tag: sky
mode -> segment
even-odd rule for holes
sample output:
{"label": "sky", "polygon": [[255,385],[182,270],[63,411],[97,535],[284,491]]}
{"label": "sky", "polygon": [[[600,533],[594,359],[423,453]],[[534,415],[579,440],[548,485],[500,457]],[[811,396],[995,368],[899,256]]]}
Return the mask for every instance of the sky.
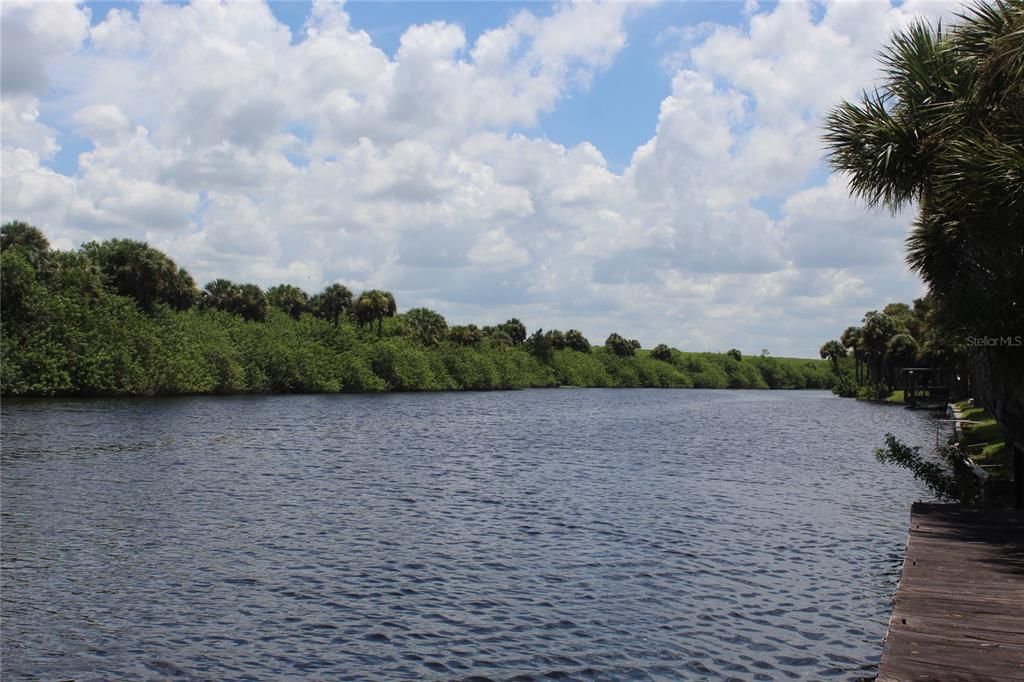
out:
{"label": "sky", "polygon": [[219,276],[266,286],[290,282],[312,293],[331,283],[393,291],[400,309],[429,306],[454,323],[492,324],[516,316],[531,328],[577,328],[598,344],[611,332],[684,349],[815,357],[819,346],[873,309],[922,295],[922,284],[905,266],[903,243],[913,216],[868,208],[848,195],[846,178],[829,172],[821,139],[823,115],[843,98],[854,98],[879,79],[876,56],[890,34],[919,17],[947,20],[959,3],[918,1],[541,3],[533,2],[22,3],[2,3],[2,221],[21,219],[39,226],[57,249],[115,237],[145,240],[189,270],[200,285]]}

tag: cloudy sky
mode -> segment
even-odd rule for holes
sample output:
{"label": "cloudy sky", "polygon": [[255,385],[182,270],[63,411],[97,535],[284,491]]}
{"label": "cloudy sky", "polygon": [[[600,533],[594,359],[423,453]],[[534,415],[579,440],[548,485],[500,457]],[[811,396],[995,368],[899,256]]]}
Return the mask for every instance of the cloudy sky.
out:
{"label": "cloudy sky", "polygon": [[2,6],[2,219],[24,219],[42,227],[55,247],[72,248],[91,239],[134,237],[164,250],[203,283],[219,275],[268,286],[287,281],[312,292],[335,280],[353,289],[384,288],[394,292],[401,308],[431,306],[456,323],[492,323],[517,315],[531,328],[577,328],[599,343],[612,331],[689,350],[740,350],[807,357],[869,309],[920,295],[922,286],[903,264],[903,240],[911,217],[868,210],[848,197],[844,178],[830,175],[823,160],[821,116],[842,97],[854,97],[877,77],[874,56],[890,33],[917,16],[938,17],[957,6],[932,2],[695,2],[572,4],[473,2],[86,4],[5,2]]}

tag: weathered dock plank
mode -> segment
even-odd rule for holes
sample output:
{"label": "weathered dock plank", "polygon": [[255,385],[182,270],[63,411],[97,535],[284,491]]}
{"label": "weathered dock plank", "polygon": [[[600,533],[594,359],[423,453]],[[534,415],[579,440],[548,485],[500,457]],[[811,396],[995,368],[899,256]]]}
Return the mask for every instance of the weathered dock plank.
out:
{"label": "weathered dock plank", "polygon": [[1024,511],[997,509],[970,509],[959,505],[914,504],[906,555],[879,669],[878,682],[925,681],[1024,680]]}

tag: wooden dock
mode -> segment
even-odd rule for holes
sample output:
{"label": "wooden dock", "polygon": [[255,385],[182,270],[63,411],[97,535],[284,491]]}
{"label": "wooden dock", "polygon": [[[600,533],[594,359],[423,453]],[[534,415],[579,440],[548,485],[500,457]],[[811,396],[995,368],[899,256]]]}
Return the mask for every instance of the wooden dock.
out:
{"label": "wooden dock", "polygon": [[916,680],[955,681],[979,680],[1024,681],[1024,514],[1021,510],[964,508],[959,505],[913,504],[907,550],[877,679],[881,682]]}

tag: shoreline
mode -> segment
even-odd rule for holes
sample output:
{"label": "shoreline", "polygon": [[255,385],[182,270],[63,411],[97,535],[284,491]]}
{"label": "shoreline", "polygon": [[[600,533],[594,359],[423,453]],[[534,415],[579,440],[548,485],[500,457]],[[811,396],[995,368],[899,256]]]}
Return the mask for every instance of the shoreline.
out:
{"label": "shoreline", "polygon": [[343,395],[359,396],[409,394],[505,393],[511,393],[534,390],[591,389],[602,390],[698,391],[723,391],[799,393],[804,392],[827,392],[834,395],[829,388],[771,388],[753,387],[747,388],[729,387],[643,386],[591,386],[560,385],[556,386],[529,386],[509,388],[479,388],[406,390],[402,389],[378,391],[280,391],[213,393],[143,393],[121,394],[80,394],[76,393],[45,395],[1,395],[0,400],[5,401],[43,402],[50,400],[141,399],[207,397],[257,397],[280,396],[320,396]]}

